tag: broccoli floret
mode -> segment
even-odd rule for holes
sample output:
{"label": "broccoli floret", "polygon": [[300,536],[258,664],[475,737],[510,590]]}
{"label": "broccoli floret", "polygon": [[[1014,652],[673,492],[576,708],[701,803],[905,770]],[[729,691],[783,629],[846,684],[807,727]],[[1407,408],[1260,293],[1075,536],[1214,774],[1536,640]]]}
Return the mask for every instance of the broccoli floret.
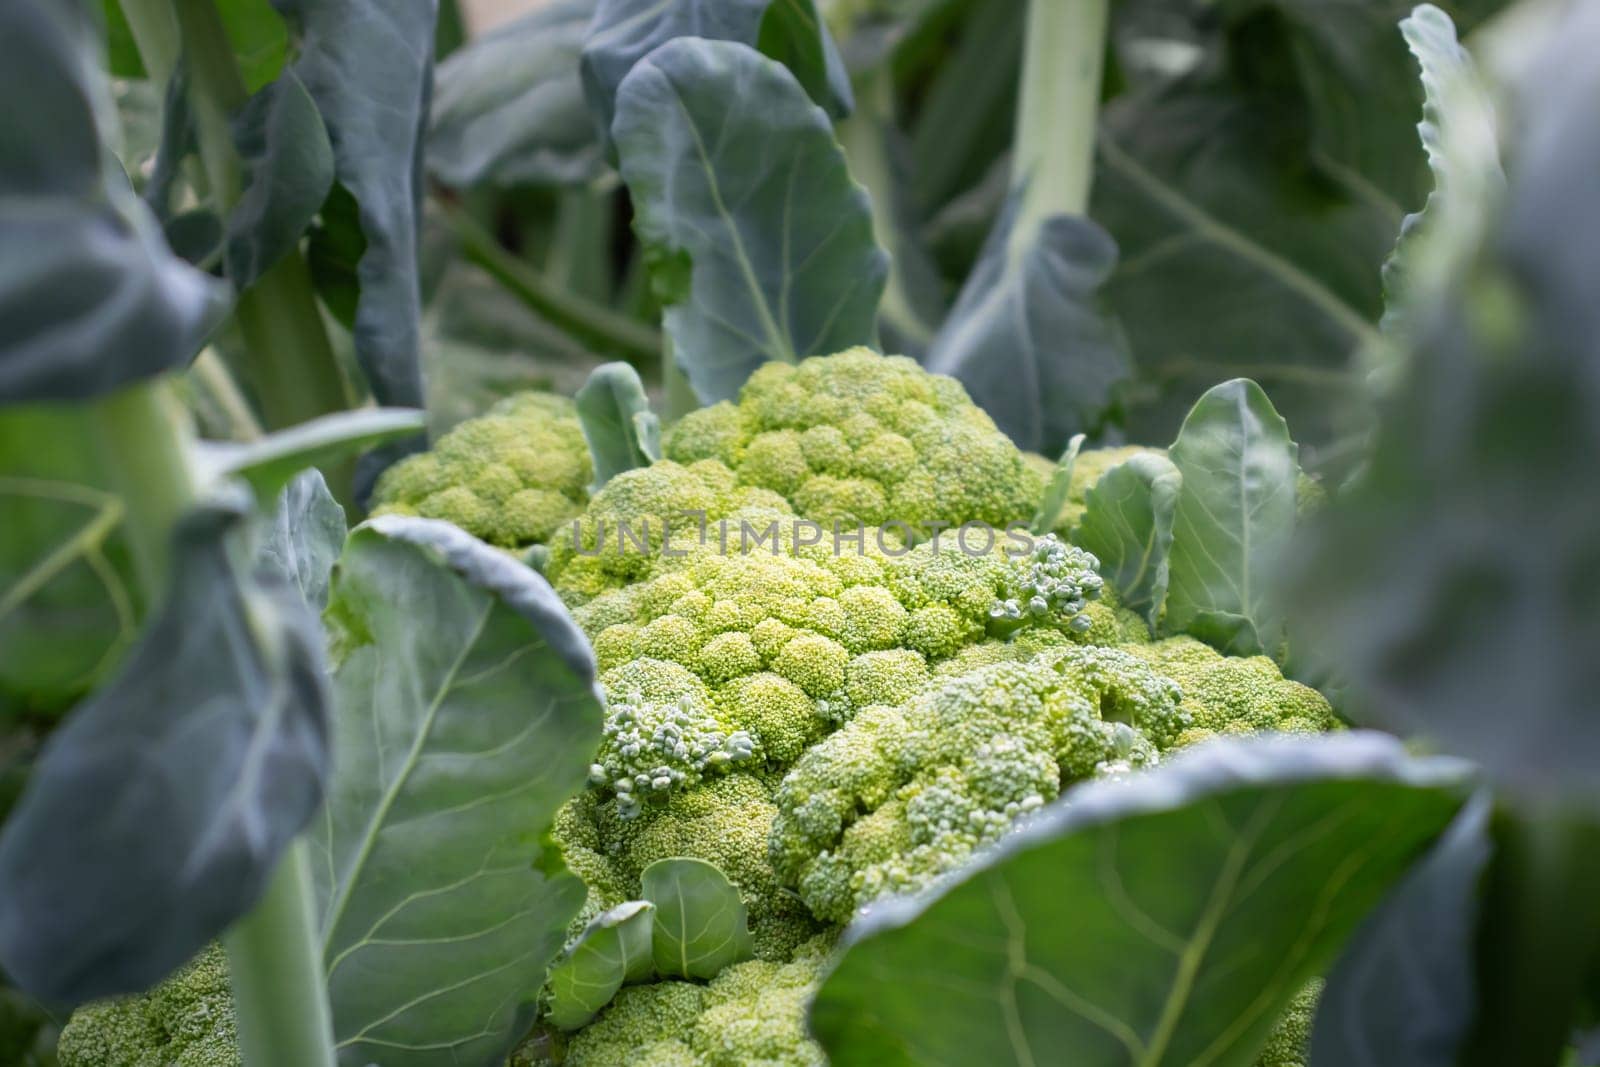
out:
{"label": "broccoli floret", "polygon": [[431,451],[408,457],[384,472],[373,493],[374,514],[392,513],[430,517],[452,522],[486,542],[507,548],[520,548],[548,541],[563,525],[582,513],[593,466],[572,401],[544,393],[523,393],[504,399],[482,416],[461,423],[438,440]]}
{"label": "broccoli floret", "polygon": [[799,515],[832,530],[832,524],[876,526],[895,520],[916,527],[919,538],[934,529],[978,521],[999,527],[1029,519],[1043,483],[1018,450],[954,379],[930,374],[909,358],[881,356],[862,347],[836,355],[806,359],[795,365],[771,362],[756,371],[745,384],[737,403],[724,402],[690,414],[668,431],[664,444],[667,457],[684,463],[715,458],[734,470],[742,483],[782,493]]}
{"label": "broccoli floret", "polygon": [[570,1039],[565,1062],[570,1067],[638,1067],[641,1063],[663,1067],[746,1067],[755,1063],[771,1067],[822,1067],[827,1061],[821,1049],[809,1038],[805,1023],[806,1007],[817,986],[834,938],[822,934],[797,947],[791,961],[780,963],[756,960],[729,967],[706,985],[675,980],[623,989],[598,1019]]}
{"label": "broccoli floret", "polygon": [[1320,978],[1312,981],[1294,997],[1271,1033],[1254,1067],[1307,1067],[1310,1063],[1310,1045],[1317,1007],[1324,983]]}
{"label": "broccoli floret", "polygon": [[220,947],[212,944],[190,963],[144,995],[89,1004],[76,1010],[60,1034],[58,1050],[61,1067],[240,1067],[241,1059],[225,955]]}
{"label": "broccoli floret", "polygon": [[1023,662],[997,662],[949,679],[901,707],[871,707],[808,751],[784,779],[776,795],[778,810],[771,837],[771,859],[780,879],[796,889],[818,918],[847,923],[859,908],[885,894],[918,891],[963,864],[975,849],[1001,836],[1017,818],[1053,800],[1068,783],[1090,776],[1125,773],[1158,761],[1158,750],[1174,743],[1189,723],[1175,685],[1123,651],[1067,646]]}
{"label": "broccoli floret", "polygon": [[1237,734],[1267,731],[1324,732],[1339,728],[1339,722],[1327,700],[1314,689],[1284,677],[1270,657],[1226,657],[1194,638],[1182,636],[1142,645],[1128,645],[1127,650],[1178,683],[1184,694],[1183,704],[1193,722],[1181,739],[1181,744],[1193,744],[1217,734]]}

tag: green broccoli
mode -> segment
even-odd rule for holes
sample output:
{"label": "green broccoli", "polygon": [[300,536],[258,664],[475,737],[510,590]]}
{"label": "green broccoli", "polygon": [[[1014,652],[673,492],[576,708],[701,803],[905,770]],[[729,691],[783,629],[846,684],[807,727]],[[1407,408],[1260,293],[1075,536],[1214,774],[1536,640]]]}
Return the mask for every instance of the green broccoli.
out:
{"label": "green broccoli", "polygon": [[1188,725],[1177,686],[1129,655],[1115,649],[1066,647],[1023,661],[994,663],[949,679],[901,707],[872,707],[811,749],[795,765],[778,789],[771,839],[772,862],[783,882],[795,888],[818,918],[847,923],[859,908],[884,894],[919,891],[964,863],[974,850],[1004,834],[1016,818],[1054,800],[1066,785],[1089,776],[1118,774],[1155,763]]}
{"label": "green broccoli", "polygon": [[770,1067],[823,1067],[827,1061],[820,1047],[809,1038],[805,1024],[806,1005],[818,984],[835,937],[821,934],[798,946],[788,962],[751,961],[728,968],[706,985],[672,980],[624,989],[596,1020],[570,1040],[564,1063],[571,1067],[741,1067],[758,1063]]}
{"label": "green broccoli", "polygon": [[667,458],[683,463],[718,459],[734,471],[742,484],[774,490],[790,501],[796,513],[831,530],[833,524],[876,526],[892,521],[911,524],[920,538],[933,529],[980,521],[999,528],[1029,519],[1043,484],[1038,474],[1024,462],[1020,451],[971,400],[957,380],[927,373],[911,358],[882,356],[861,347],[838,355],[806,359],[795,365],[769,362],[748,378],[737,403],[725,402],[689,414],[669,430],[663,445]]}
{"label": "green broccoli", "polygon": [[547,541],[583,510],[593,472],[590,456],[572,400],[532,391],[507,397],[480,417],[467,420],[443,435],[429,452],[408,457],[387,470],[375,486],[373,514],[397,513],[447,520],[490,544],[513,549]]}
{"label": "green broccoli", "polygon": [[225,955],[220,947],[212,944],[190,963],[149,992],[139,996],[93,1003],[77,1009],[61,1032],[58,1049],[61,1067],[240,1067],[241,1060]]}
{"label": "green broccoli", "polygon": [[1227,657],[1192,637],[1180,636],[1148,644],[1127,646],[1127,650],[1178,683],[1184,694],[1184,704],[1193,724],[1180,740],[1182,744],[1193,744],[1217,734],[1235,734],[1268,731],[1301,732],[1325,732],[1339,728],[1339,722],[1327,700],[1314,689],[1284,677],[1269,657]]}
{"label": "green broccoli", "polygon": [[1325,983],[1317,978],[1297,993],[1271,1033],[1254,1067],[1307,1067],[1310,1063],[1310,1045],[1317,1007]]}

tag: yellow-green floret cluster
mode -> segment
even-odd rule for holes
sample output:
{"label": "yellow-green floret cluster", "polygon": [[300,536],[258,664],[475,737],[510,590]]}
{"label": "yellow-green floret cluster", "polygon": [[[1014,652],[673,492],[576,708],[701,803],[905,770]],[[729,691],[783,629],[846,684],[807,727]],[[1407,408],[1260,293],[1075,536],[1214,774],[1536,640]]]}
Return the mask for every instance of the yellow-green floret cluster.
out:
{"label": "yellow-green floret cluster", "polygon": [[772,860],[781,880],[795,889],[818,918],[847,923],[858,909],[885,894],[920,891],[965,862],[975,849],[1004,835],[1015,819],[1055,799],[1068,784],[1090,777],[1124,773],[1158,762],[1158,751],[1172,746],[1189,724],[1177,686],[1128,653],[1109,648],[1065,647],[1024,661],[995,663],[949,679],[900,707],[873,706],[807,752],[783,781],[776,798],[779,813],[772,830]]}
{"label": "yellow-green floret cluster", "polygon": [[832,524],[876,526],[899,521],[918,528],[918,538],[934,527],[981,521],[1000,528],[1030,518],[1042,483],[1038,473],[1023,461],[1022,454],[954,379],[930,374],[909,358],[880,356],[864,348],[794,364],[768,363],[750,377],[736,403],[724,402],[690,414],[669,430],[664,442],[666,457],[684,463],[715,458],[734,470],[741,484],[774,490],[790,501],[797,515],[832,528]]}
{"label": "yellow-green floret cluster", "polygon": [[219,946],[211,945],[186,966],[144,995],[92,1004],[77,1009],[59,1036],[58,1055],[61,1067],[239,1067],[241,1060],[225,955]]}
{"label": "yellow-green floret cluster", "polygon": [[1312,981],[1295,996],[1271,1033],[1256,1062],[1255,1067],[1309,1067],[1311,1060],[1311,1042],[1316,1012],[1324,985],[1322,979]]}
{"label": "yellow-green floret cluster", "polygon": [[1340,724],[1327,700],[1313,688],[1284,677],[1274,662],[1266,656],[1227,657],[1192,637],[1180,636],[1145,645],[1131,646],[1127,650],[1179,685],[1190,724],[1180,741],[1185,745],[1199,742],[1217,734],[1237,734],[1269,731],[1309,733],[1338,729]]}
{"label": "yellow-green floret cluster", "polygon": [[749,1067],[823,1067],[827,1061],[820,1048],[809,1037],[804,1024],[806,1006],[817,986],[834,939],[830,934],[805,940],[787,962],[751,961],[731,966],[707,984],[671,980],[623,989],[602,1015],[571,1039],[564,1061],[567,1067]]}
{"label": "yellow-green floret cluster", "polygon": [[430,451],[405,458],[385,472],[376,485],[373,501],[374,514],[395,513],[447,520],[489,543],[512,550],[547,541],[583,510],[594,470],[573,402],[566,398],[532,391],[505,398],[482,416],[461,423],[441,437]]}

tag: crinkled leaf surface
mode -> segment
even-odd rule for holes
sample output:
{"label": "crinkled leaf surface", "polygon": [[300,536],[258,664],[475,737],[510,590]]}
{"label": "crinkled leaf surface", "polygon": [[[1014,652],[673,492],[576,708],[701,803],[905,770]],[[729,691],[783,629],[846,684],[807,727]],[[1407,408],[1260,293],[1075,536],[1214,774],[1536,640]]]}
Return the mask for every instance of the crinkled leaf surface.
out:
{"label": "crinkled leaf surface", "polygon": [[1025,450],[1054,452],[1073,434],[1095,429],[1104,419],[1114,387],[1129,376],[1131,366],[1123,332],[1107,314],[1098,294],[1118,261],[1116,244],[1098,224],[1087,218],[1063,215],[1047,218],[1020,251],[1013,248],[1013,229],[1021,194],[1014,195],[952,311],[932,343],[925,361],[930,370],[960,379],[974,399]]}
{"label": "crinkled leaf surface", "polygon": [[652,946],[655,969],[665,977],[711,979],[728,966],[753,957],[753,948],[745,905],[725,874],[713,864],[698,859],[681,857],[655,861],[641,873],[642,896],[655,906]]}
{"label": "crinkled leaf surface", "polygon": [[1085,493],[1085,510],[1073,540],[1101,560],[1101,574],[1111,583],[1122,605],[1139,612],[1154,628],[1166,601],[1175,521],[1184,478],[1166,456],[1144,452],[1109,470]]}
{"label": "crinkled leaf surface", "polygon": [[523,1033],[528,1008],[586,895],[583,883],[566,871],[546,836],[559,804],[582,787],[600,734],[601,704],[589,646],[543,577],[445,522],[388,516],[355,529],[337,571],[327,616],[335,634],[335,742],[340,756],[322,815],[312,824],[310,853],[340,1062],[350,1067],[501,1063]]}
{"label": "crinkled leaf surface", "polygon": [[357,356],[379,404],[422,407],[423,399],[419,355],[418,235],[422,198],[421,159],[432,84],[433,39],[436,10],[435,0],[273,0],[297,31],[298,54],[291,68],[317,105],[334,149],[335,179],[360,206],[356,221],[364,244],[358,266],[360,289],[353,326]]}
{"label": "crinkled leaf surface", "polygon": [[1286,1003],[1332,956],[1370,910],[1463,804],[1464,765],[1452,760],[1411,758],[1396,740],[1378,734],[1352,734],[1215,741],[1147,774],[1079,787],[974,861],[960,878],[921,898],[881,902],[851,928],[846,952],[818,993],[809,1021],[835,1065],[875,1064],[1072,1063],[1074,1067],[1249,1066]]}
{"label": "crinkled leaf surface", "polygon": [[331,494],[321,473],[313,468],[301,472],[281,492],[274,512],[257,548],[257,567],[270,569],[300,593],[303,600],[318,614],[326,607],[332,570],[342,551],[347,529],[344,511]]}
{"label": "crinkled leaf surface", "polygon": [[657,48],[677,38],[689,37],[746,44],[788,67],[811,99],[835,117],[847,115],[853,106],[849,76],[813,0],[599,0],[582,49],[581,69],[584,92],[604,140],[612,139],[621,83],[637,64]]}
{"label": "crinkled leaf surface", "polygon": [[309,93],[291,69],[250,98],[234,122],[234,134],[245,176],[244,190],[227,224],[226,268],[230,279],[243,290],[286,254],[298,247],[301,237],[326,200],[334,179],[334,157],[326,126]]}
{"label": "crinkled leaf surface", "polygon": [[281,489],[306,467],[331,463],[377,445],[415,435],[426,428],[426,415],[423,411],[395,408],[362,408],[322,416],[250,442],[210,442],[199,451],[202,465],[214,476],[237,476],[248,482],[264,503],[273,501]]}
{"label": "crinkled leaf surface", "polygon": [[564,957],[552,968],[546,988],[550,999],[548,1018],[553,1025],[569,1031],[583,1026],[608,1004],[625,982],[642,980],[653,974],[652,940],[655,906],[647,901],[630,901],[611,909],[591,921]]}
{"label": "crinkled leaf surface", "polygon": [[638,373],[629,363],[613,362],[597,367],[576,395],[576,407],[594,464],[595,480],[590,491],[597,492],[615,475],[649,464],[660,458],[660,422],[649,409],[648,399]]}
{"label": "crinkled leaf surface", "polygon": [[733,397],[754,369],[769,360],[794,361],[876,342],[876,316],[887,273],[887,256],[875,242],[868,196],[852,179],[826,116],[809,101],[788,69],[739,43],[682,38],[663,45],[635,66],[618,90],[615,132],[623,176],[633,197],[636,231],[647,248],[674,352],[700,399],[707,403]]}
{"label": "crinkled leaf surface", "polygon": [[[1600,39],[1600,8],[1578,4],[1531,68],[1537,71],[1512,99],[1505,122],[1518,138],[1504,204],[1490,206],[1484,242],[1456,265],[1380,414],[1380,426],[1365,479],[1322,512],[1307,541],[1308,573],[1295,592],[1297,637],[1331,659],[1350,683],[1349,711],[1357,720],[1422,737],[1479,762],[1499,785],[1513,792],[1592,804],[1599,801],[1600,727],[1594,696],[1600,688],[1600,476],[1600,310],[1592,281],[1600,275],[1600,214],[1593,209],[1594,175],[1600,172],[1600,129],[1591,120],[1600,69],[1583,59]],[[1507,708],[1515,710],[1515,729],[1507,729]]]}
{"label": "crinkled leaf surface", "polygon": [[598,176],[604,169],[604,151],[585,100],[579,69],[579,55],[596,5],[595,0],[556,0],[473,40],[439,65],[427,149],[428,173],[447,185],[463,189],[485,183],[503,186],[580,183]]}
{"label": "crinkled leaf surface", "polygon": [[122,531],[124,504],[98,480],[100,464],[92,410],[74,405],[27,405],[0,410],[0,510],[6,535],[0,538],[0,720],[15,710],[41,715],[62,711],[106,676],[135,638],[146,605],[133,577],[132,562]]}
{"label": "crinkled leaf surface", "polygon": [[1445,835],[1360,928],[1330,974],[1318,1005],[1312,1044],[1312,1062],[1350,1067],[1453,1067],[1472,1016],[1475,986],[1473,948],[1477,930],[1480,882],[1490,858],[1489,797],[1485,794],[1474,797]]}
{"label": "crinkled leaf surface", "polygon": [[1070,439],[1065,450],[1060,457],[1042,496],[1040,505],[1030,525],[1035,533],[1044,534],[1061,527],[1070,499],[1072,476],[1086,436],[1079,433]]}
{"label": "crinkled leaf surface", "polygon": [[320,629],[297,593],[260,572],[253,578],[239,564],[239,533],[250,512],[248,495],[237,489],[185,517],[175,535],[173,559],[179,562],[165,603],[115,676],[80,706],[52,737],[0,839],[0,963],[17,983],[48,1002],[67,1006],[104,995],[143,991],[185,961],[255,904],[280,856],[320,804],[328,765],[327,685]]}
{"label": "crinkled leaf surface", "polygon": [[1230,651],[1246,654],[1276,651],[1282,640],[1284,607],[1272,588],[1295,528],[1298,454],[1286,424],[1259,386],[1248,380],[1236,379],[1212,388],[1194,405],[1168,455],[1181,477],[1173,528],[1165,627],[1173,633],[1188,632]]}
{"label": "crinkled leaf surface", "polygon": [[147,207],[139,201],[108,148],[116,118],[102,72],[97,13],[82,0],[14,0],[0,9],[0,97],[14,102],[0,146],[0,403],[89,398],[187,363],[223,309],[225,288],[172,255]]}

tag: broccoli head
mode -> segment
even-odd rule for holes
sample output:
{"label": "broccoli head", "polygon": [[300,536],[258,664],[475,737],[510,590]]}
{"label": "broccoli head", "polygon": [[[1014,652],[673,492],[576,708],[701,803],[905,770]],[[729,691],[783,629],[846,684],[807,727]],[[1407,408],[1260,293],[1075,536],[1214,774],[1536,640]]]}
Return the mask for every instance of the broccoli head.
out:
{"label": "broccoli head", "polygon": [[443,435],[429,452],[410,456],[391,467],[378,481],[373,497],[373,512],[415,515],[449,521],[484,541],[505,548],[519,548],[548,541],[562,525],[580,514],[587,500],[588,485],[593,475],[589,452],[572,401],[554,395],[532,392],[507,397],[480,417],[467,420]]}
{"label": "broccoli head", "polygon": [[1313,981],[1296,994],[1271,1033],[1256,1062],[1255,1067],[1309,1067],[1311,1059],[1310,1047],[1316,1012],[1324,984],[1321,978]]}
{"label": "broccoli head", "polygon": [[809,1038],[805,1023],[806,1006],[819,983],[834,937],[819,934],[798,947],[787,963],[754,960],[727,968],[707,984],[670,980],[622,989],[609,1007],[595,1020],[571,1039],[564,1058],[568,1067],[744,1067],[756,1063],[772,1067],[823,1067],[827,1061],[820,1047]]}
{"label": "broccoli head", "polygon": [[910,358],[881,356],[863,347],[836,355],[806,359],[796,364],[768,362],[749,378],[736,403],[724,402],[689,414],[669,430],[664,443],[666,457],[683,463],[716,458],[735,471],[741,483],[773,490],[790,501],[796,513],[831,530],[835,522],[851,527],[903,522],[916,527],[919,540],[928,530],[975,521],[1001,527],[1030,518],[1043,483],[1018,450],[954,379],[928,373]]}
{"label": "broccoli head", "polygon": [[1143,645],[1128,645],[1127,650],[1179,684],[1192,724],[1180,741],[1187,746],[1218,734],[1237,734],[1267,731],[1324,732],[1338,728],[1340,724],[1327,700],[1313,688],[1283,677],[1275,663],[1267,656],[1226,657],[1193,637],[1181,636]]}
{"label": "broccoli head", "polygon": [[143,995],[88,1004],[76,1010],[60,1034],[58,1052],[61,1067],[240,1067],[241,1059],[225,953],[214,943],[187,965]]}
{"label": "broccoli head", "polygon": [[1123,773],[1158,761],[1158,751],[1173,744],[1189,723],[1176,685],[1123,651],[1093,647],[1064,647],[1024,661],[995,663],[949,679],[899,707],[869,707],[802,756],[778,788],[770,848],[773,867],[821,919],[848,923],[857,909],[884,894],[918,891],[963,864],[976,848],[1003,835],[1015,819],[1055,799],[1067,784],[1091,776]]}

